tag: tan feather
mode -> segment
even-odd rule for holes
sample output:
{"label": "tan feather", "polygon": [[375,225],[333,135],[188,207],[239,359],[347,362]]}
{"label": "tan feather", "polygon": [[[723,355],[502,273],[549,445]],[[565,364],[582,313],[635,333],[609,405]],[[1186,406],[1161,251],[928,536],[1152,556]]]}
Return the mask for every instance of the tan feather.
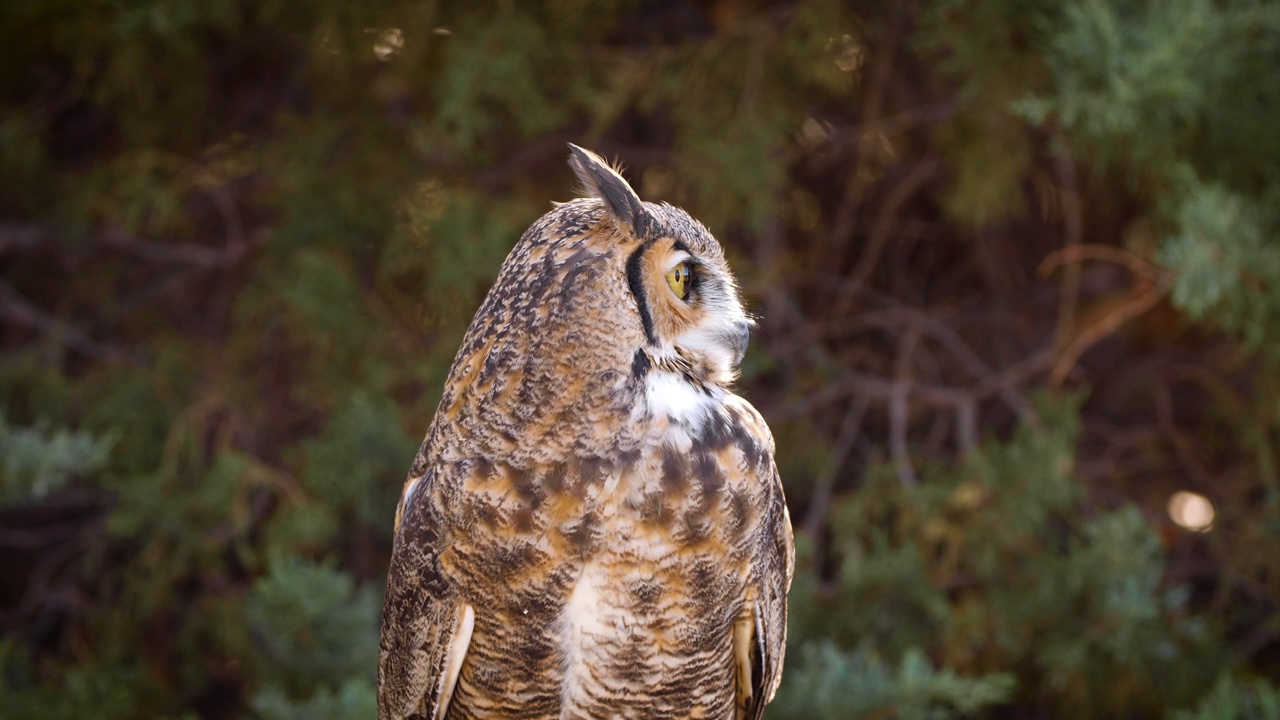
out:
{"label": "tan feather", "polygon": [[[592,197],[561,204],[532,226],[514,247],[463,340],[426,439],[410,471],[399,507],[385,604],[379,667],[379,718],[474,718],[759,718],[779,683],[785,646],[786,598],[793,566],[791,534],[769,430],[753,407],[727,390],[750,323],[742,309],[735,281],[714,238],[682,210],[641,202],[618,172],[587,151],[575,148],[572,163]],[[687,262],[696,274],[687,297],[671,295],[663,276],[673,262]]]}

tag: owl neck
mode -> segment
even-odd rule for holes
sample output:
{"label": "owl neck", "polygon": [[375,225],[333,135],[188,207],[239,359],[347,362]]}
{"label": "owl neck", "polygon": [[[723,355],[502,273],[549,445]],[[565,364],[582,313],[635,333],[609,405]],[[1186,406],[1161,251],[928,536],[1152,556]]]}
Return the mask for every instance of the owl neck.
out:
{"label": "owl neck", "polygon": [[665,417],[671,421],[699,428],[712,411],[722,405],[725,392],[721,387],[693,383],[684,375],[658,369],[645,377],[645,398],[650,416],[656,418]]}
{"label": "owl neck", "polygon": [[727,391],[720,385],[709,381],[694,363],[678,352],[654,354],[638,350],[633,370],[643,387],[643,402],[641,406],[646,417],[663,425],[674,424],[697,430],[705,424],[716,408],[722,405]]}

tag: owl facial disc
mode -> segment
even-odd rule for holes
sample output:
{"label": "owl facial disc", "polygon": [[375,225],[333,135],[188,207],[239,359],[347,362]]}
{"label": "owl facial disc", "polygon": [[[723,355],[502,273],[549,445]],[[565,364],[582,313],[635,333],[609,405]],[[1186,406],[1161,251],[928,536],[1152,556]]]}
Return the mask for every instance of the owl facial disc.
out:
{"label": "owl facial disc", "polygon": [[631,246],[626,265],[626,275],[647,342],[641,350],[649,357],[644,369],[672,373],[679,380],[706,392],[727,387],[737,376],[737,367],[746,351],[753,322],[743,309],[737,285],[717,241],[706,228],[678,207],[642,201],[620,173],[596,154],[571,144],[570,163],[587,193],[601,202],[621,243]]}

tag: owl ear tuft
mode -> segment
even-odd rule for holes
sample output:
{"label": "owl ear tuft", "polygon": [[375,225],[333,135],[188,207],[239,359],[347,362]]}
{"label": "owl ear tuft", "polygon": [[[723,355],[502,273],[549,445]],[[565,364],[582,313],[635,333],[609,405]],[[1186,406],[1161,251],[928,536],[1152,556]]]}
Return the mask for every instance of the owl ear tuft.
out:
{"label": "owl ear tuft", "polygon": [[652,219],[638,196],[621,174],[597,154],[569,142],[570,153],[569,163],[588,194],[601,200],[610,216],[624,233],[629,234],[641,240],[647,240]]}

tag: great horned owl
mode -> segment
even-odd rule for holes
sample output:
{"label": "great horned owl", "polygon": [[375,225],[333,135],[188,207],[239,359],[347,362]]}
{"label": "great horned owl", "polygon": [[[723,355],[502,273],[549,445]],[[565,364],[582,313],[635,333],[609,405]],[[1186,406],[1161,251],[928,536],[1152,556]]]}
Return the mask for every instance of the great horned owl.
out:
{"label": "great horned owl", "polygon": [[589,197],[559,205],[529,228],[510,253],[462,342],[432,424],[408,476],[397,512],[379,655],[379,718],[759,718],[781,679],[786,633],[786,597],[793,570],[793,541],[770,432],[755,408],[729,391],[751,326],[720,245],[702,225],[676,207],[642,202],[623,177],[593,153],[571,145],[570,163]]}

